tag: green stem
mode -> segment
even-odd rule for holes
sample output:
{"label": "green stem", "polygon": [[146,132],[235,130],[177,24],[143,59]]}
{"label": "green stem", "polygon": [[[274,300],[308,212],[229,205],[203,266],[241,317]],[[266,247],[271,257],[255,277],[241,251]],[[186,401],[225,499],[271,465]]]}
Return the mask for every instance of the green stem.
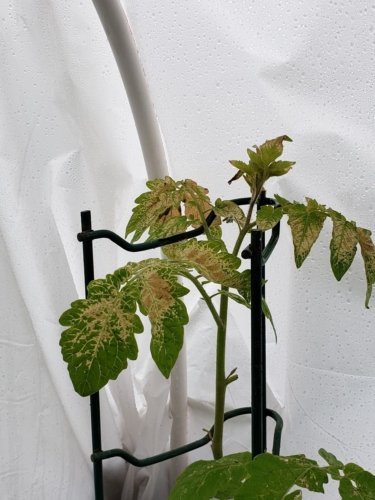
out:
{"label": "green stem", "polygon": [[[227,319],[228,315],[228,296],[222,295],[220,302],[220,309],[219,314],[223,325],[217,329],[216,360],[216,382],[215,405],[214,433],[212,441],[212,450],[214,459],[220,459],[223,455],[223,435],[224,419],[226,386],[227,386],[225,371],[226,332]],[[228,290],[228,287],[222,287],[222,290]]]}
{"label": "green stem", "polygon": [[249,230],[253,225],[251,221],[252,214],[260,193],[260,190],[256,195],[252,197],[249,206],[249,208],[246,220],[244,225],[241,231],[240,232],[232,252],[232,254],[236,256],[238,253],[243,241]]}
{"label": "green stem", "polygon": [[193,283],[200,293],[202,297],[205,301],[216,323],[218,328],[225,328],[221,318],[218,313],[210,297],[207,293],[203,286],[196,277],[187,272],[183,272],[181,275],[189,280]]}
{"label": "green stem", "polygon": [[[228,305],[229,297],[226,295],[221,295],[219,313],[222,325],[218,326],[217,333],[216,356],[216,389],[215,410],[214,433],[211,445],[214,459],[220,459],[223,455],[223,434],[224,422],[225,402],[226,388],[228,384],[225,373],[226,332],[228,313]],[[244,239],[252,225],[251,220],[252,214],[260,192],[259,190],[251,199],[245,224],[240,232],[236,242],[232,251],[233,255],[237,255]],[[228,291],[228,288],[223,286],[221,291]]]}

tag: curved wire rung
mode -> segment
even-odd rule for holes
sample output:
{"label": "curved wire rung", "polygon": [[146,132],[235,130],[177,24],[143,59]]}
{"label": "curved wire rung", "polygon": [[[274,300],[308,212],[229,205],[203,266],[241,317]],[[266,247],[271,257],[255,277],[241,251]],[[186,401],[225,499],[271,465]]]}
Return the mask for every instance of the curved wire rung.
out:
{"label": "curved wire rung", "polygon": [[[142,459],[136,457],[122,449],[117,448],[104,451],[99,451],[92,454],[90,459],[94,462],[98,462],[109,458],[116,457],[122,458],[127,462],[137,467],[143,467],[152,465],[173,458],[202,447],[211,441],[214,431],[214,425],[204,437],[200,439],[185,445],[166,452]],[[270,409],[266,409],[266,415],[272,418],[276,422],[274,433],[272,453],[279,456],[281,441],[281,436],[283,425],[282,417],[275,411]],[[251,407],[244,407],[229,411],[224,414],[224,421],[228,420],[241,415],[251,414]]]}

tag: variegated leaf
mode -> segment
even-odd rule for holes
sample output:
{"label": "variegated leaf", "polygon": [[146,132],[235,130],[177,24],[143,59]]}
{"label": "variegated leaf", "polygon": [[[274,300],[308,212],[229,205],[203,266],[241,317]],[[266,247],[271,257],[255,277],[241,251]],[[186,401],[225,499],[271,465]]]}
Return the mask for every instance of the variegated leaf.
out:
{"label": "variegated leaf", "polygon": [[137,205],[134,209],[126,229],[126,236],[134,232],[132,242],[137,241],[148,229],[156,226],[158,231],[163,227],[164,223],[170,219],[175,219],[181,216],[180,210],[180,206],[182,199],[182,194],[179,188],[179,184],[168,176],[163,179],[157,179],[147,182],[147,187],[151,190],[138,197],[135,201]]}
{"label": "variegated leaf", "polygon": [[230,200],[221,200],[219,197],[215,202],[213,209],[216,215],[222,217],[225,222],[230,222],[235,221],[241,229],[244,225],[246,220],[246,216],[242,210],[237,204]]}
{"label": "variegated leaf", "polygon": [[67,328],[62,334],[60,342],[63,358],[68,364],[69,373],[75,389],[80,395],[85,396],[95,393],[111,379],[115,379],[127,365],[127,359],[137,359],[138,350],[134,334],[142,332],[144,327],[136,313],[136,301],[131,295],[127,295],[120,291],[113,275],[106,279],[93,281],[89,286],[89,298],[85,300],[78,300],[72,303],[71,308],[61,316],[60,323]]}
{"label": "variegated leaf", "polygon": [[371,238],[371,231],[361,228],[357,228],[358,239],[361,249],[361,253],[364,261],[367,284],[367,289],[365,303],[366,308],[370,307],[369,306],[369,301],[371,297],[372,291],[372,287],[375,282],[375,247],[373,242]]}
{"label": "variegated leaf", "polygon": [[237,270],[241,262],[239,258],[225,251],[220,243],[213,240],[205,241],[200,241],[192,239],[187,241],[165,247],[164,251],[168,258],[179,262],[186,266],[194,269],[208,280],[212,282],[221,284],[225,286],[237,288],[240,282],[242,285],[241,274]]}
{"label": "variegated leaf", "polygon": [[[264,143],[258,147],[256,145],[256,152],[262,163],[266,166],[275,161],[283,152],[283,141],[292,142],[292,140],[286,135],[282,135],[274,139],[268,140]],[[251,149],[248,152],[252,161],[253,161],[253,155],[250,155]]]}
{"label": "variegated leaf", "polygon": [[189,291],[178,282],[178,275],[182,269],[181,265],[158,259],[147,259],[137,263],[129,263],[104,279],[94,280],[88,285],[88,299],[73,302],[70,309],[61,316],[60,323],[67,328],[62,334],[60,343],[64,360],[68,363],[68,369],[76,391],[83,396],[95,393],[111,379],[115,379],[122,370],[126,368],[128,359],[136,359],[138,351],[134,334],[143,332],[143,326],[136,312],[137,302],[142,313],[147,314],[151,324],[152,339],[151,344],[151,353],[160,371],[168,378],[183,343],[183,327],[188,321],[187,309],[180,298]]}
{"label": "variegated leaf", "polygon": [[356,254],[358,239],[356,226],[354,222],[350,222],[341,214],[333,210],[328,210],[328,214],[331,218],[333,223],[332,237],[330,245],[330,256],[331,268],[337,280],[340,281],[350,267]]}
{"label": "variegated leaf", "polygon": [[[149,191],[139,196],[135,201],[137,205],[134,209],[126,229],[126,236],[134,232],[132,241],[137,241],[145,232],[149,232],[149,240],[166,237],[186,231],[190,226],[194,227],[201,226],[203,218],[206,218],[212,209],[207,189],[200,186],[195,182],[189,179],[181,181],[175,181],[168,176],[163,179],[157,179],[147,182]],[[213,222],[213,225],[221,223],[219,220]]]}
{"label": "variegated leaf", "polygon": [[[199,227],[203,223],[202,219],[208,216],[212,209],[209,197],[207,196],[208,190],[200,186],[195,182],[187,178],[186,180],[181,182],[183,195],[183,202],[185,205],[184,209],[185,215],[193,227]],[[221,222],[218,220],[213,222],[213,224]]]}
{"label": "variegated leaf", "polygon": [[257,226],[260,230],[265,231],[271,229],[276,226],[283,216],[283,212],[281,207],[274,207],[270,205],[263,205],[257,212],[256,220]]}
{"label": "variegated leaf", "polygon": [[307,204],[295,203],[286,204],[282,207],[284,212],[288,215],[288,223],[291,229],[294,247],[295,260],[297,268],[300,267],[308,255],[312,247],[319,235],[323,226],[326,216],[325,206],[319,205],[314,199],[306,198]]}
{"label": "variegated leaf", "polygon": [[229,183],[243,176],[251,189],[253,196],[257,196],[260,192],[264,184],[270,177],[283,175],[287,173],[296,162],[286,161],[274,161],[283,153],[283,141],[292,141],[288,136],[284,135],[274,139],[268,140],[259,146],[254,145],[255,151],[249,148],[247,152],[250,159],[249,163],[235,160],[229,162],[240,171],[229,181]]}
{"label": "variegated leaf", "polygon": [[168,378],[173,367],[176,361],[183,344],[183,326],[188,323],[188,316],[185,304],[179,298],[190,291],[178,283],[175,273],[166,267],[157,267],[151,268],[142,274],[142,281],[140,299],[143,311],[147,314],[151,324],[151,332],[152,336],[151,345],[151,354],[156,364],[163,375]]}

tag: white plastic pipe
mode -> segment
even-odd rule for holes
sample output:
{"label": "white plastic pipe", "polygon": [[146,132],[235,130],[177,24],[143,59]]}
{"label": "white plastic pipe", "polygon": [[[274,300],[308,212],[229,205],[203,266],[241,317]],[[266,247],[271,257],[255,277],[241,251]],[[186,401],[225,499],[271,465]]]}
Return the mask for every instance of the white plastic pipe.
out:
{"label": "white plastic pipe", "polygon": [[[111,46],[129,100],[138,134],[148,176],[151,179],[162,177],[169,174],[168,159],[156,113],[152,102],[134,38],[126,12],[121,0],[93,0],[94,4]],[[170,410],[172,418],[172,425],[170,443],[172,448],[179,447],[187,442],[187,385],[186,362],[186,350],[184,346],[171,375],[170,394]],[[171,463],[170,477],[172,484],[180,472],[187,466],[187,455],[182,455]]]}
{"label": "white plastic pipe", "polygon": [[138,51],[124,7],[120,0],[93,0],[94,4],[109,41],[129,100],[135,122],[149,179],[163,177],[169,173],[167,156],[161,132],[153,104],[151,100],[144,72],[141,65]]}

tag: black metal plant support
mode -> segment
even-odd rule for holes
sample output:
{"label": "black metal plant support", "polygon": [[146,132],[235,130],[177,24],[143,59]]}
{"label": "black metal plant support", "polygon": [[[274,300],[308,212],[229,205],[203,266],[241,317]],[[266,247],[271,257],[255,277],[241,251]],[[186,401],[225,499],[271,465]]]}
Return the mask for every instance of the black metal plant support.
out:
{"label": "black metal plant support", "polygon": [[[266,451],[267,442],[266,429],[266,416],[271,417],[275,422],[272,453],[279,454],[283,422],[281,416],[277,412],[266,407],[266,366],[265,317],[262,311],[262,303],[265,293],[265,263],[272,252],[277,242],[279,234],[279,224],[273,230],[269,241],[266,246],[264,233],[254,229],[251,234],[251,243],[242,253],[242,258],[251,260],[251,298],[252,302],[251,313],[251,407],[245,407],[226,412],[224,416],[224,421],[240,415],[252,414],[252,427],[251,448],[253,457]],[[91,460],[93,461],[95,500],[103,500],[104,496],[103,487],[103,475],[102,464],[103,460],[113,457],[120,457],[132,465],[139,467],[144,467],[170,459],[201,447],[209,443],[213,434],[214,427],[202,438],[178,448],[146,458],[140,459],[121,449],[102,450],[101,436],[100,405],[99,392],[90,396],[92,443],[92,451]],[[203,227],[166,238],[137,244],[131,244],[110,230],[93,230],[91,223],[91,211],[82,211],[81,216],[81,225],[82,231],[76,236],[83,245],[83,255],[85,284],[87,297],[87,286],[94,278],[93,240],[105,238],[110,240],[127,251],[136,252],[160,247],[188,239],[204,233]],[[266,204],[275,204],[274,200],[266,198],[264,192],[259,199],[258,206]],[[249,204],[249,197],[232,200],[239,205]],[[212,211],[206,219],[208,226],[212,223],[216,216]]]}

